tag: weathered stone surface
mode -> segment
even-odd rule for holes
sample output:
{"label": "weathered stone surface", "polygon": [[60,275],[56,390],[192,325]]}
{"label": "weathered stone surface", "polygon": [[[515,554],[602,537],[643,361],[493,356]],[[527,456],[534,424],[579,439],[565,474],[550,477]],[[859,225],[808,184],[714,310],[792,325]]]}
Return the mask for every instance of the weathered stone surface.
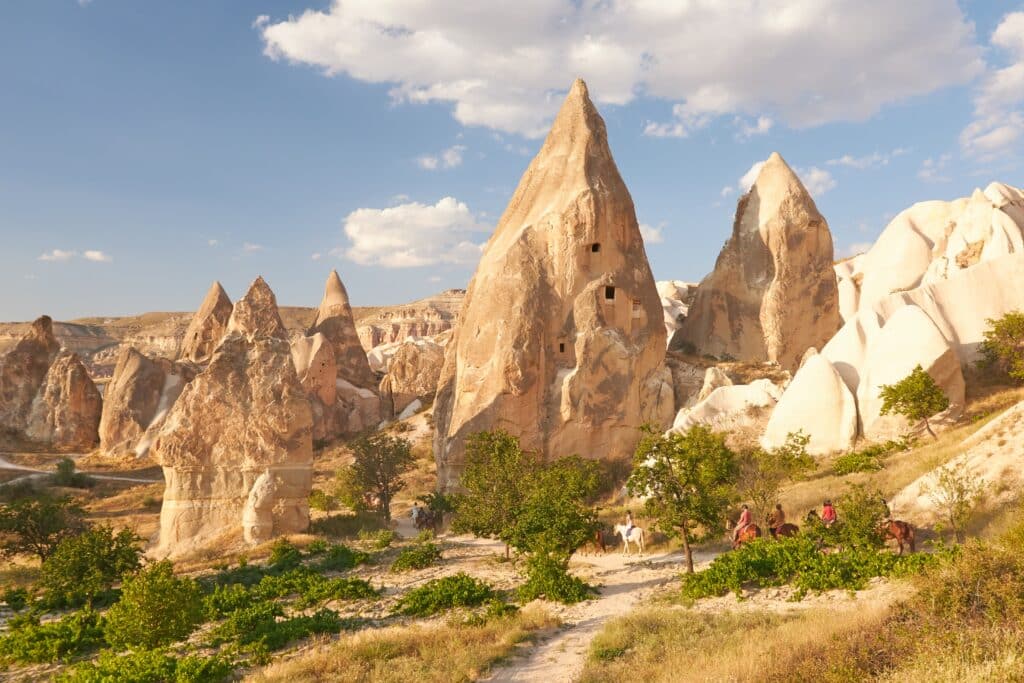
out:
{"label": "weathered stone surface", "polygon": [[333,405],[338,397],[336,383],[338,374],[332,345],[322,333],[317,333],[311,336],[294,338],[291,345],[291,352],[299,379],[303,387],[311,397],[314,397],[326,406]]}
{"label": "weathered stone surface", "polygon": [[703,425],[715,431],[729,432],[730,442],[735,445],[755,443],[764,430],[777,402],[782,394],[782,389],[767,379],[760,379],[746,385],[726,385],[717,387],[706,397],[691,408],[685,408],[679,411],[671,428],[673,432],[684,433],[694,426]]}
{"label": "weathered stone surface", "polygon": [[77,354],[63,350],[49,367],[43,383],[34,399],[28,416],[25,433],[29,439],[63,450],[90,450],[98,444],[98,429],[102,408],[102,398]]}
{"label": "weathered stone surface", "polygon": [[214,281],[199,308],[194,315],[185,332],[179,357],[195,363],[203,363],[208,360],[224,335],[233,310],[232,304],[220,282]]}
{"label": "weathered stone surface", "polygon": [[[429,297],[397,306],[384,307],[366,315],[357,321],[357,333],[364,348],[368,351],[385,344],[400,344],[408,338],[434,337],[447,331],[451,330],[463,302],[466,291],[461,289],[450,289]],[[375,371],[383,372],[383,368],[374,368]]]}
{"label": "weathered stone surface", "polygon": [[677,280],[658,281],[656,285],[662,305],[667,336],[670,340],[676,330],[681,326],[696,295],[697,285]]}
{"label": "weathered stone surface", "polygon": [[955,351],[926,313],[916,306],[908,305],[896,311],[869,344],[863,365],[857,395],[862,434],[869,439],[880,440],[896,437],[917,425],[909,425],[905,418],[896,415],[880,416],[882,401],[879,395],[883,385],[890,385],[905,379],[919,363],[929,373],[950,401],[949,415],[956,417],[964,405],[965,386],[959,360]]}
{"label": "weathered stone surface", "polygon": [[674,402],[670,376],[664,365],[665,331],[660,300],[648,265],[631,198],[611,157],[604,123],[591,102],[582,81],[575,82],[538,156],[531,162],[483,254],[446,353],[435,406],[435,450],[441,487],[456,487],[461,472],[464,440],[478,430],[503,428],[519,436],[524,447],[553,457],[575,453],[591,458],[627,458],[633,452],[642,423],[668,426]]}
{"label": "weathered stone surface", "polygon": [[665,363],[671,374],[674,393],[674,403],[676,411],[684,407],[692,406],[701,390],[706,372],[705,366],[695,363],[680,354],[667,352]]}
{"label": "weathered stone surface", "polygon": [[719,256],[713,272],[701,282],[688,315],[671,342],[673,350],[692,343],[699,352],[746,361],[776,360],[784,369],[793,370],[804,351],[811,346],[819,348],[839,329],[838,293],[833,263],[833,242],[827,225],[804,186],[779,154],[774,153],[767,159],[750,191],[739,200],[732,234]]}
{"label": "weathered stone surface", "polygon": [[856,438],[858,427],[857,404],[854,396],[840,375],[827,358],[811,349],[808,355],[781,397],[768,421],[762,443],[767,449],[783,446],[789,434],[801,431],[809,437],[807,451],[812,454],[820,455],[848,449],[852,447]]}
{"label": "weathered stone surface", "polygon": [[416,400],[425,401],[432,400],[435,395],[444,357],[443,347],[426,338],[414,341],[407,341],[399,347],[390,360],[387,373],[381,381],[379,388],[384,415],[389,418],[402,413],[409,404]]}
{"label": "weathered stone surface", "polygon": [[704,377],[700,391],[694,398],[692,404],[698,403],[709,397],[712,392],[720,387],[731,386],[734,384],[725,372],[718,367],[712,366],[705,371]]}
{"label": "weathered stone surface", "polygon": [[8,352],[0,358],[0,427],[13,432],[22,432],[25,428],[33,401],[43,385],[50,367],[60,348],[53,334],[52,319],[48,316],[40,316]]}
{"label": "weathered stone surface", "polygon": [[330,344],[333,351],[337,372],[337,376],[354,385],[365,388],[377,387],[377,380],[370,369],[365,351],[360,342],[355,326],[347,292],[337,272],[332,270],[326,282],[324,295],[315,322],[306,335],[322,334]]}
{"label": "weathered stone surface", "polygon": [[220,343],[206,368],[184,388],[153,441],[152,456],[163,468],[166,481],[157,554],[178,555],[215,540],[263,541],[276,535],[299,532],[309,526],[308,501],[312,479],[312,413],[310,402],[296,374],[288,342],[283,337],[273,293],[259,278],[236,306],[229,333]]}

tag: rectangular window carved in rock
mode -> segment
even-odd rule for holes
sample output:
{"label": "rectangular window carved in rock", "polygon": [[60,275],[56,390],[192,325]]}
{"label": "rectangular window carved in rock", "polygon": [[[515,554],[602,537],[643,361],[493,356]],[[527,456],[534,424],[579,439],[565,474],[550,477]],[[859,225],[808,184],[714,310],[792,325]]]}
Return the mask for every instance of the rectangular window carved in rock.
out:
{"label": "rectangular window carved in rock", "polygon": [[605,300],[614,300],[615,296],[615,286],[605,286]]}
{"label": "rectangular window carved in rock", "polygon": [[600,243],[594,243],[592,244],[591,245],[591,252],[595,253],[599,252],[601,247]]}
{"label": "rectangular window carved in rock", "polygon": [[565,351],[565,343],[559,343],[559,351],[560,353],[564,353]]}

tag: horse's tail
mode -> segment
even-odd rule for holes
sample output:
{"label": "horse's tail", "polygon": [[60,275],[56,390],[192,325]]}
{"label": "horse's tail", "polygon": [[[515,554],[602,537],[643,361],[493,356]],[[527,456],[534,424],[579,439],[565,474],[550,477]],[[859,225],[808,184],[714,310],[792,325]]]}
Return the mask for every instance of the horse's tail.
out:
{"label": "horse's tail", "polygon": [[915,543],[915,532],[913,527],[908,522],[906,525],[909,545],[911,552],[916,552]]}

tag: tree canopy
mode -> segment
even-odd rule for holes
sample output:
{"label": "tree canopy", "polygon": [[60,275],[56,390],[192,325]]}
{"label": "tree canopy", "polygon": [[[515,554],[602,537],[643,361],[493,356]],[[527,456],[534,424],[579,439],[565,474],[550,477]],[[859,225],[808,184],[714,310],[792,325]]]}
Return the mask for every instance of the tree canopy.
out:
{"label": "tree canopy", "polygon": [[883,403],[880,413],[883,415],[896,414],[902,415],[913,423],[923,422],[928,433],[935,437],[934,431],[930,427],[929,418],[949,407],[949,400],[931,376],[918,364],[909,375],[895,384],[882,386],[880,392]]}

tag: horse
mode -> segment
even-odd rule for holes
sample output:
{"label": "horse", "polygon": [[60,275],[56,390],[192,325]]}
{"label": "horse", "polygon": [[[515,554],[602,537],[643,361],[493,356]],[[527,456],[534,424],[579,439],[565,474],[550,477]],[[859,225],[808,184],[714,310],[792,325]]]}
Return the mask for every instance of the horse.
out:
{"label": "horse", "polygon": [[733,541],[732,546],[733,549],[737,549],[742,545],[750,542],[762,536],[762,530],[755,524],[750,524],[742,529]]}
{"label": "horse", "polygon": [[915,552],[915,535],[914,528],[908,523],[898,520],[888,519],[880,524],[879,531],[883,538],[887,540],[890,538],[896,540],[899,550],[899,556],[903,554],[905,542],[909,545],[911,553]]}
{"label": "horse", "polygon": [[796,536],[799,532],[799,528],[797,525],[790,523],[785,523],[777,527],[769,527],[769,530],[773,538],[777,539],[782,538],[786,538]]}
{"label": "horse", "polygon": [[437,515],[431,510],[424,508],[420,508],[420,514],[414,518],[414,525],[417,530],[421,531],[429,529],[432,530],[436,529]]}
{"label": "horse", "polygon": [[614,528],[614,533],[622,538],[623,542],[623,554],[627,555],[631,554],[629,550],[630,542],[636,543],[638,547],[641,557],[645,551],[645,533],[642,528],[634,526],[627,532],[627,527],[623,524],[616,524]]}
{"label": "horse", "polygon": [[605,532],[603,527],[595,530],[592,537],[581,547],[581,554],[592,554],[586,551],[593,550],[593,554],[605,554],[607,551],[607,545],[605,541]]}

